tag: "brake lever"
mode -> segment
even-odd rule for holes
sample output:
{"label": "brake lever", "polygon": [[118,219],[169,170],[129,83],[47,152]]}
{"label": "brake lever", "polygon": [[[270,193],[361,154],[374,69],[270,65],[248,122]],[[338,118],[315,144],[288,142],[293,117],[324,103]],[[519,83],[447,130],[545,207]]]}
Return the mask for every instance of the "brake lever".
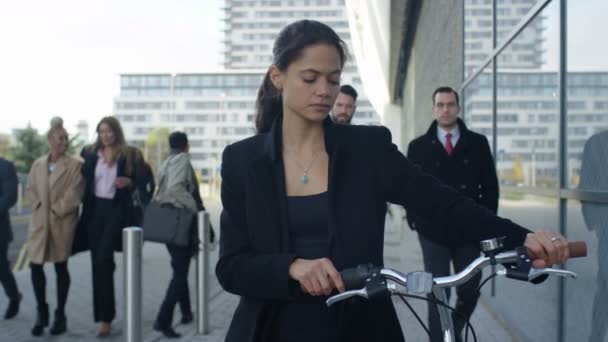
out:
{"label": "brake lever", "polygon": [[[532,282],[536,280],[541,277],[544,277],[552,275],[563,277],[577,278],[577,274],[571,271],[563,270],[560,269],[548,268],[535,269],[531,268],[528,274],[528,281]],[[509,275],[506,269],[502,269],[495,272],[498,275],[505,276]]]}
{"label": "brake lever", "polygon": [[367,287],[366,289],[365,287],[357,290],[352,290],[346,291],[330,297],[326,300],[326,304],[328,307],[340,301],[346,300],[346,299],[358,296],[361,297],[368,299]]}
{"label": "brake lever", "polygon": [[546,275],[553,275],[563,277],[577,278],[577,274],[571,271],[564,270],[560,269],[548,268],[543,268],[541,269],[531,269],[529,273],[529,280],[532,281],[539,277]]}

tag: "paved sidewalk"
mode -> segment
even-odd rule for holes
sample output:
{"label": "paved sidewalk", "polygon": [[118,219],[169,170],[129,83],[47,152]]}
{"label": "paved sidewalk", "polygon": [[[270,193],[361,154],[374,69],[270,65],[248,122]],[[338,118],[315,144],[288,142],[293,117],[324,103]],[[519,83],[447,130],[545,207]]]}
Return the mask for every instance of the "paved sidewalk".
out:
{"label": "paved sidewalk", "polygon": [[[15,273],[20,290],[24,295],[20,313],[15,319],[8,321],[0,321],[0,341],[39,341],[44,340],[74,342],[98,340],[94,337],[97,327],[92,318],[92,299],[90,261],[88,252],[72,257],[69,265],[72,278],[72,284],[66,310],[68,318],[68,331],[65,335],[54,337],[48,336],[48,328],[42,337],[36,339],[29,334],[35,319],[35,304],[29,270]],[[149,342],[166,340],[158,333],[153,331],[152,326],[170,277],[169,255],[163,245],[146,243],[143,252],[143,341]],[[398,268],[404,271],[414,271],[422,268],[421,256],[416,235],[399,220],[388,220],[386,233],[387,243],[385,254],[388,266]],[[223,341],[229,323],[238,300],[236,296],[223,292],[219,286],[216,279],[212,276],[210,311],[211,334],[204,336],[196,336],[194,324],[186,325],[176,325],[176,330],[184,335],[180,341]],[[512,341],[511,337],[487,309],[482,302],[472,319],[479,341]],[[118,253],[115,258],[117,265],[115,276],[117,303],[117,315],[112,336],[104,341],[121,341],[125,340],[123,312],[122,254]],[[408,341],[426,341],[425,333],[405,305],[397,297],[395,303]],[[51,310],[55,308],[55,281],[54,270],[51,265],[47,265],[47,296]],[[217,199],[206,198],[205,203],[211,215],[213,225],[218,231],[220,206]],[[426,306],[423,302],[409,300],[422,318],[426,321]],[[190,288],[193,305],[195,300],[194,259],[190,275]],[[4,310],[7,304],[6,296],[0,295],[0,313]],[[217,250],[212,252],[211,265],[213,269],[217,260]],[[181,316],[177,308],[174,321],[178,322]]]}
{"label": "paved sidewalk", "polygon": [[[49,335],[47,329],[42,337],[35,338],[29,334],[36,317],[35,301],[32,288],[29,269],[15,273],[19,288],[24,297],[19,315],[14,319],[7,321],[0,320],[0,341],[39,341],[43,340],[62,341],[94,341],[97,327],[93,320],[90,253],[81,253],[69,259],[69,267],[71,275],[71,286],[66,311],[68,322],[68,333],[54,337]],[[142,319],[144,341],[152,341],[161,340],[161,335],[152,329],[153,323],[163,298],[171,276],[170,259],[164,245],[145,242],[143,252],[143,315]],[[222,292],[216,279],[213,275],[211,281],[210,306],[212,314],[211,323],[215,332],[226,329],[224,322],[229,315],[227,307],[235,307],[235,298]],[[116,253],[115,287],[117,306],[117,316],[113,326],[113,334],[104,341],[121,341],[125,340],[123,312],[123,253]],[[56,306],[55,274],[52,264],[48,264],[44,267],[47,278],[47,300],[50,307],[52,324],[52,312]],[[207,197],[205,203],[211,213],[213,227],[219,228],[219,201]],[[192,258],[190,274],[190,289],[193,306],[195,303],[195,262]],[[176,325],[176,329],[186,336],[185,341],[191,340],[195,329],[194,324],[183,326]],[[3,314],[8,302],[3,293],[0,297],[0,310]],[[217,261],[217,249],[211,253],[210,264],[212,271]],[[175,322],[179,322],[182,314],[176,309]]]}

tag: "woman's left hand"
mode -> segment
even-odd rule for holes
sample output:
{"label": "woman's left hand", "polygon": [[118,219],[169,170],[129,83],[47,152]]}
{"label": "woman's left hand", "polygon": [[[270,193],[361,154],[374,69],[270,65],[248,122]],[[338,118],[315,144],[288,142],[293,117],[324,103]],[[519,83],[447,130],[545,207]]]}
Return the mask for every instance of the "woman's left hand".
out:
{"label": "woman's left hand", "polygon": [[533,259],[532,267],[539,268],[549,267],[555,264],[560,264],[565,262],[569,257],[568,242],[559,232],[543,231],[533,233],[529,233],[526,238],[524,245],[527,249],[529,256]]}
{"label": "woman's left hand", "polygon": [[120,189],[127,187],[130,187],[132,183],[131,179],[127,177],[117,177],[116,179],[116,183],[115,183],[117,188]]}

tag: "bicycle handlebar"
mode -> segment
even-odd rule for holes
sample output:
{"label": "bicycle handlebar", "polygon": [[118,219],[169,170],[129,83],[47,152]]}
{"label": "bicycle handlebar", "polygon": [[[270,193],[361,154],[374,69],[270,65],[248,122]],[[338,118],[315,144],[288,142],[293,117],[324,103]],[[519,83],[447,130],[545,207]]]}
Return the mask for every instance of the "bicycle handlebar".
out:
{"label": "bicycle handlebar", "polygon": [[[536,269],[530,268],[531,262],[525,248],[521,247],[513,251],[509,251],[490,256],[479,257],[462,271],[450,276],[433,278],[430,273],[422,272],[414,272],[406,274],[392,269],[378,267],[371,264],[363,264],[356,267],[343,270],[341,276],[347,291],[327,299],[327,306],[353,296],[368,298],[373,294],[366,291],[371,279],[387,279],[406,287],[410,293],[430,293],[433,286],[450,287],[460,285],[468,280],[485,267],[492,264],[501,264],[507,268],[497,274],[520,280],[535,282],[541,282],[549,275],[566,276],[573,277],[577,276],[573,272],[552,268]],[[587,255],[587,247],[584,241],[568,242],[570,258],[583,257]],[[396,286],[384,282],[383,287],[391,293],[400,293]]]}
{"label": "bicycle handlebar", "polygon": [[[462,271],[450,276],[433,278],[432,274],[425,272],[414,272],[405,274],[393,269],[383,268],[368,264],[360,265],[354,268],[346,269],[341,272],[342,279],[345,285],[346,291],[330,297],[326,301],[326,305],[329,306],[352,297],[360,297],[371,300],[397,294],[407,303],[403,296],[411,296],[422,299],[426,298],[422,296],[415,296],[411,294],[434,294],[435,301],[428,300],[436,305],[439,313],[443,337],[445,341],[454,341],[455,337],[452,316],[448,309],[453,309],[447,305],[447,298],[443,289],[459,285],[467,281],[486,266],[499,264],[505,268],[496,271],[482,283],[482,285],[490,278],[497,275],[503,275],[510,278],[535,283],[543,282],[549,275],[568,277],[576,277],[575,273],[566,270],[550,268],[536,269],[532,268],[532,261],[525,247],[519,247],[512,251],[498,253],[502,250],[501,239],[482,240],[481,245],[484,255],[476,259]],[[587,255],[587,247],[585,242],[568,242],[569,254],[570,258],[583,257]],[[470,328],[476,342],[475,333],[467,318],[467,324]],[[418,319],[423,327],[424,323]],[[412,312],[418,317],[411,307]]]}

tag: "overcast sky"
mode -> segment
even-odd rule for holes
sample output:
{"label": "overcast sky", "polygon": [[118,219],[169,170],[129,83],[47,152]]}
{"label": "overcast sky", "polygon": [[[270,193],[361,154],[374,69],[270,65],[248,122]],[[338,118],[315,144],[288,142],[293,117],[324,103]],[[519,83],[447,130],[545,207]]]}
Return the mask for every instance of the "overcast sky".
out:
{"label": "overcast sky", "polygon": [[59,115],[64,118],[67,130],[72,130],[78,119],[87,119],[92,126],[103,116],[111,114],[113,101],[119,90],[119,74],[127,72],[200,72],[220,69],[221,57],[221,0],[0,0],[0,132],[7,132],[16,127],[23,127],[29,122],[40,130],[46,130],[51,116]]}

